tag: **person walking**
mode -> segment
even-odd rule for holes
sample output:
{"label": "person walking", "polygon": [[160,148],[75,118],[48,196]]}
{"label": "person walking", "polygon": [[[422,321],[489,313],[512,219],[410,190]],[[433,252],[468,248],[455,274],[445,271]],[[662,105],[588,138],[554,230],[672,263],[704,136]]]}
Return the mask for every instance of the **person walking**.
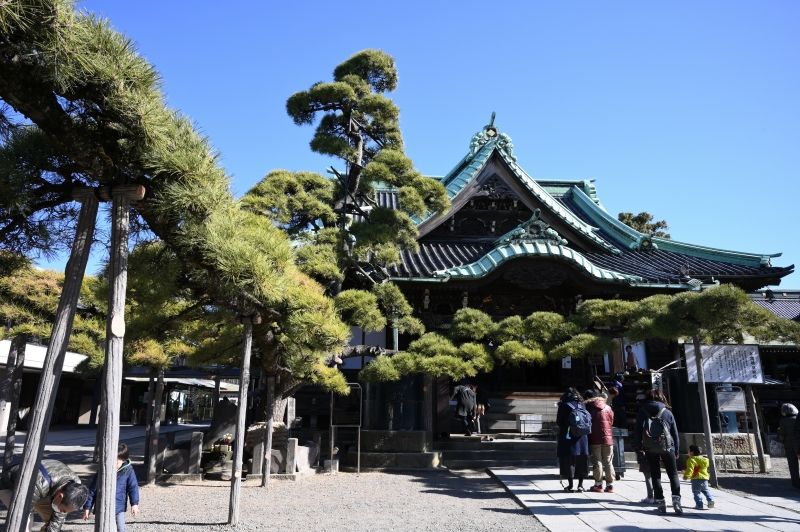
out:
{"label": "person walking", "polygon": [[557,454],[559,461],[560,476],[568,481],[563,491],[570,492],[574,491],[574,479],[577,479],[577,491],[584,491],[583,482],[588,473],[588,462],[589,454],[588,437],[591,432],[591,417],[584,404],[583,399],[575,388],[569,388],[562,396],[558,404],[556,420],[559,431],[558,435]]}
{"label": "person walking", "polygon": [[666,513],[666,505],[661,480],[661,467],[662,463],[669,479],[672,498],[672,504],[676,514],[682,514],[683,510],[681,505],[680,484],[677,468],[678,450],[678,432],[676,422],[663,394],[660,390],[650,390],[647,394],[647,398],[638,412],[634,436],[634,442],[638,450],[644,451],[651,471],[655,503],[661,513]]}
{"label": "person walking", "polygon": [[[594,390],[589,390],[584,394],[586,407],[591,416],[591,432],[588,438],[591,456],[594,484],[589,491],[613,493],[614,470],[613,463],[613,435],[614,413],[611,407],[606,403],[606,399],[601,393]],[[603,477],[605,477],[606,487],[603,491]]]}
{"label": "person walking", "polygon": [[[68,514],[81,508],[88,497],[88,488],[82,484],[78,476],[66,465],[59,461],[53,460],[41,460],[34,488],[31,511],[37,513],[45,523],[41,530],[48,532],[56,532],[60,531]],[[19,480],[20,465],[18,464],[9,468],[0,479],[0,500],[9,509],[14,489]],[[32,524],[32,514],[28,521],[28,529]]]}
{"label": "person walking", "polygon": [[692,490],[694,498],[696,504],[695,508],[699,510],[703,510],[703,496],[706,497],[708,509],[714,508],[715,503],[708,486],[709,475],[708,471],[709,459],[702,455],[702,450],[696,445],[689,445],[689,457],[687,460],[684,471],[684,479],[691,481]]}
{"label": "person walking", "polygon": [[[115,497],[115,504],[117,532],[126,532],[125,514],[127,510],[127,504],[130,499],[132,516],[138,515],[140,498],[138,480],[129,457],[129,449],[125,443],[120,443],[118,449],[116,490]],[[95,476],[89,491],[89,497],[83,507],[83,519],[88,520],[95,501],[97,490],[97,476]]]}
{"label": "person walking", "polygon": [[798,444],[800,433],[800,423],[797,424],[798,410],[792,403],[786,403],[781,406],[781,418],[778,430],[778,435],[784,446],[792,484],[796,488],[800,488],[800,466],[798,454],[800,451]]}
{"label": "person walking", "polygon": [[456,400],[456,418],[459,419],[464,429],[464,433],[467,437],[472,435],[472,427],[475,414],[476,402],[476,397],[475,392],[469,384],[461,384],[456,387],[451,398]]}

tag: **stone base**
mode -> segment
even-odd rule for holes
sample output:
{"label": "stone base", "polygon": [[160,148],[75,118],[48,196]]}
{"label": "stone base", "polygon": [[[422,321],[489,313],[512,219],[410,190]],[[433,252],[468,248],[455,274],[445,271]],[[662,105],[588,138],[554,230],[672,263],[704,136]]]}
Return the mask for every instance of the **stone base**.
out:
{"label": "stone base", "polygon": [[[440,467],[441,459],[441,452],[413,452],[409,453],[397,452],[361,452],[361,469],[375,469],[379,470],[388,469],[435,469]],[[355,468],[357,464],[357,455],[355,451],[351,451],[346,456],[345,464],[350,468]]]}
{"label": "stone base", "polygon": [[389,452],[412,453],[424,452],[428,451],[428,443],[425,431],[400,431],[378,430],[361,430],[361,445],[362,449],[370,452]]}
{"label": "stone base", "polygon": [[[720,455],[724,453],[731,455],[748,455],[751,453],[756,454],[756,446],[754,434],[738,433],[722,434],[712,433],[712,440],[715,454]],[[705,452],[707,448],[704,434],[700,433],[680,433],[680,449],[682,453],[688,453],[688,446],[694,444],[702,448]]]}

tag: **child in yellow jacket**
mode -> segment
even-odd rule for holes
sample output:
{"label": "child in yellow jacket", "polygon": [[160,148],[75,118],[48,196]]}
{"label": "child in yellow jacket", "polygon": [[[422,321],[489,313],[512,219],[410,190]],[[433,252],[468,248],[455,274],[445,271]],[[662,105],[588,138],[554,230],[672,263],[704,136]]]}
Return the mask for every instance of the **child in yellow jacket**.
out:
{"label": "child in yellow jacket", "polygon": [[714,508],[714,501],[708,486],[709,475],[708,471],[709,461],[707,457],[703,456],[700,448],[696,445],[689,445],[689,457],[686,463],[684,473],[684,479],[691,479],[692,490],[696,504],[695,509],[703,509],[703,502],[702,497],[704,494],[709,509]]}

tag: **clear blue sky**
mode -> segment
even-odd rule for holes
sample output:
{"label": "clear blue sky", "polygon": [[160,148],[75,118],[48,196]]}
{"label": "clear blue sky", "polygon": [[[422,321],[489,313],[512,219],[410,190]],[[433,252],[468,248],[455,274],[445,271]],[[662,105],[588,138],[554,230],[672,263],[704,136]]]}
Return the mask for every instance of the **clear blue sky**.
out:
{"label": "clear blue sky", "polygon": [[[400,82],[393,97],[399,106],[407,151],[423,173],[443,176],[466,153],[470,137],[497,111],[496,125],[512,137],[520,164],[536,178],[595,179],[602,202],[611,213],[646,210],[668,221],[673,238],[714,247],[761,253],[784,252],[774,265],[800,264],[797,209],[800,196],[800,3],[792,1],[748,2],[414,2],[173,2],[142,0],[127,2],[83,1],[80,6],[110,19],[160,71],[169,103],[191,117],[219,151],[237,194],[242,194],[271,168],[323,171],[336,161],[313,155],[308,148],[313,128],[295,126],[284,112],[285,98],[317,81],[329,80],[334,66],[363,48],[381,48],[396,58]],[[785,288],[800,288],[800,273],[782,282]]]}

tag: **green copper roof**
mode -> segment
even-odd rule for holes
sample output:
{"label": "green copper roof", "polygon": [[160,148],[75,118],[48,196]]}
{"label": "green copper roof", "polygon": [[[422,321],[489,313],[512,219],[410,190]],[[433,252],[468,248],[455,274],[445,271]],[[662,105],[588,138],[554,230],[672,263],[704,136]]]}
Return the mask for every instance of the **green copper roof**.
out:
{"label": "green copper roof", "polygon": [[[519,166],[513,153],[513,143],[508,135],[499,132],[492,126],[488,126],[483,130],[475,134],[470,145],[470,152],[442,181],[451,200],[464,190],[469,183],[475,178],[494,152],[498,153],[521,183],[543,204],[566,224],[602,248],[617,255],[621,251],[595,234],[595,228],[586,223],[566,208]],[[417,226],[432,218],[434,214],[430,214],[425,218],[412,217]],[[589,181],[579,181],[578,183],[593,192],[594,187]],[[566,184],[565,182],[553,182],[555,186]],[[488,131],[495,131],[489,136]]]}
{"label": "green copper roof", "polygon": [[650,237],[637,231],[616,219],[584,193],[582,189],[574,187],[571,192],[572,198],[581,210],[597,225],[623,242],[631,249],[640,249],[645,241],[649,240],[653,248],[711,260],[722,260],[729,263],[747,266],[754,266],[769,265],[771,258],[782,256],[779,254],[759,254],[740,252],[708,247],[657,237]]}
{"label": "green copper roof", "polygon": [[598,267],[593,264],[580,253],[568,247],[551,242],[539,241],[532,242],[517,242],[498,245],[480,259],[470,264],[434,272],[434,276],[444,280],[449,279],[480,278],[490,273],[501,264],[511,259],[523,257],[551,257],[567,261],[578,266],[592,277],[599,280],[632,284],[643,281],[640,277],[620,273]]}

